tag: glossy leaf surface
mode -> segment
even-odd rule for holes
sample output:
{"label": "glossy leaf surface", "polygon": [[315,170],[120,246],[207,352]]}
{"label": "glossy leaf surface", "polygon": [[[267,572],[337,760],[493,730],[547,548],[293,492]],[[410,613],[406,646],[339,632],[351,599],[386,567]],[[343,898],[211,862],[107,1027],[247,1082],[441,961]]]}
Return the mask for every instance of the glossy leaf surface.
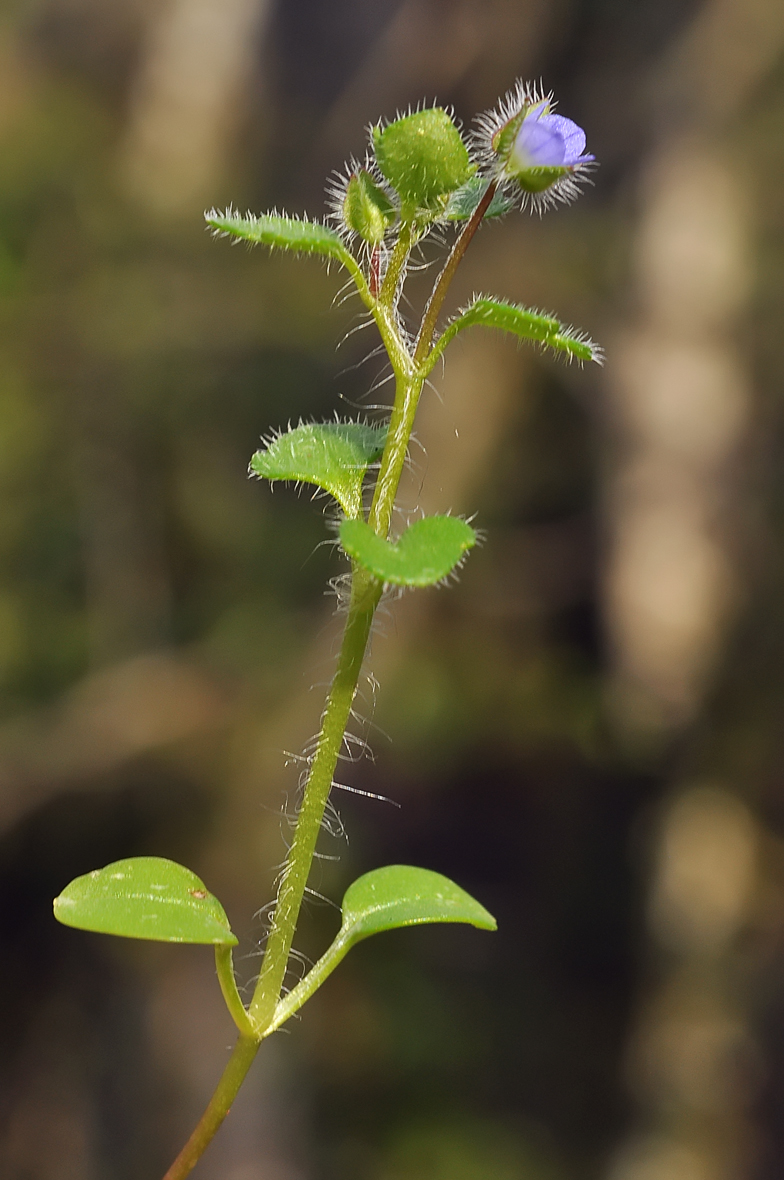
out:
{"label": "glossy leaf surface", "polygon": [[340,528],[340,539],[345,552],[382,582],[397,585],[420,587],[436,584],[450,574],[477,540],[472,527],[460,518],[448,516],[432,516],[417,521],[409,526],[397,542],[391,543],[378,535],[362,520],[344,520]]}
{"label": "glossy leaf surface", "polygon": [[224,909],[194,873],[177,863],[159,857],[139,857],[119,861],[74,879],[54,901],[54,916],[63,924],[81,929],[132,938],[184,943],[236,945],[237,940],[231,931]]}
{"label": "glossy leaf surface", "polygon": [[338,502],[349,517],[360,516],[362,505],[362,484],[368,465],[379,458],[383,452],[387,428],[360,423],[326,423],[322,424],[303,424],[279,436],[252,457],[250,467],[252,474],[271,480],[299,481],[315,485],[330,493]]}
{"label": "glossy leaf surface", "polygon": [[487,297],[479,296],[449,323],[431,353],[430,364],[434,363],[457,333],[470,326],[480,326],[492,328],[515,335],[519,338],[538,342],[581,361],[602,362],[602,352],[592,341],[555,318],[518,305]]}
{"label": "glossy leaf surface", "polygon": [[353,943],[374,934],[399,927],[440,922],[462,922],[487,930],[495,930],[497,925],[495,920],[483,906],[448,878],[430,870],[407,866],[387,866],[364,875],[351,885],[343,899],[341,933]]}
{"label": "glossy leaf surface", "polygon": [[446,922],[465,923],[489,931],[497,929],[496,921],[483,906],[452,881],[436,872],[410,866],[396,865],[375,870],[361,877],[350,886],[343,899],[341,928],[332,945],[306,976],[278,1004],[269,1032],[279,1028],[321,985],[356,943],[374,934],[408,926]]}

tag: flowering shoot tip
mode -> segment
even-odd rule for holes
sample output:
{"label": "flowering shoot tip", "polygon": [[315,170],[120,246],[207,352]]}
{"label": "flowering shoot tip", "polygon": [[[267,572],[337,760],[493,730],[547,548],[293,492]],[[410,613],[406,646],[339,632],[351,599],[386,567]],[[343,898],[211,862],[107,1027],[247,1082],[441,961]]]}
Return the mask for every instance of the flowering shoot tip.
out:
{"label": "flowering shoot tip", "polygon": [[595,156],[585,152],[586,136],[582,128],[571,119],[555,114],[552,94],[544,95],[536,87],[519,82],[514,90],[508,93],[497,108],[478,117],[474,140],[484,163],[501,184],[516,188],[522,195],[522,206],[540,212],[559,202],[567,202],[579,195],[579,181],[595,162]]}

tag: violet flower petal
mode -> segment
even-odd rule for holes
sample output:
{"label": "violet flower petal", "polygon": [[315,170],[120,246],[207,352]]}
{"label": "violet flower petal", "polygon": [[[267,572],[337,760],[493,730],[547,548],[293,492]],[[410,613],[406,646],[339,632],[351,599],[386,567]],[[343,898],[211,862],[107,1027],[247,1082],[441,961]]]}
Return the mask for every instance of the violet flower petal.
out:
{"label": "violet flower petal", "polygon": [[523,121],[516,137],[512,153],[515,163],[523,168],[544,167],[560,167],[565,163],[565,140],[557,129],[549,127],[545,121],[546,117],[539,119],[531,118],[529,114]]}
{"label": "violet flower petal", "polygon": [[565,152],[562,163],[567,166],[573,164],[581,157],[586,145],[586,136],[584,130],[570,119],[557,115],[542,115],[539,120],[539,125],[544,126],[559,135],[564,142]]}

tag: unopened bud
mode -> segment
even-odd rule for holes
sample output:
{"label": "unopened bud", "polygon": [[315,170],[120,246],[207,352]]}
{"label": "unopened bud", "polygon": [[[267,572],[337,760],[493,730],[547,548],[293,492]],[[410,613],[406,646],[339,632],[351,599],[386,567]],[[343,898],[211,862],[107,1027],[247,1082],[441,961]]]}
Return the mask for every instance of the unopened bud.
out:
{"label": "unopened bud", "polygon": [[346,187],[342,211],[346,226],[371,245],[378,245],[384,238],[385,234],[395,217],[395,210],[388,197],[379,186],[375,184],[367,170],[361,169],[350,177]]}

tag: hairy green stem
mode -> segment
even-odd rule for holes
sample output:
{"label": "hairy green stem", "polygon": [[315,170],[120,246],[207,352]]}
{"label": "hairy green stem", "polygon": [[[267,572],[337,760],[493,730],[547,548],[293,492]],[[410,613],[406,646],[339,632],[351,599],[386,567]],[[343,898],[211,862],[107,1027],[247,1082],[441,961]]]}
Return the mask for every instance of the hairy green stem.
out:
{"label": "hairy green stem", "polygon": [[311,764],[294,835],[279,890],[260,975],[249,1010],[258,1034],[263,1035],[272,1020],[282,987],[292,942],[322,821],[358,682],[375,611],[383,587],[361,568],[354,568],[350,605],[337,666],[327,700],[315,754]]}
{"label": "hairy green stem", "polygon": [[406,262],[417,237],[415,223],[411,220],[405,220],[401,226],[399,235],[392,252],[379,295],[379,304],[390,309],[396,305],[400,284],[405,272]]}
{"label": "hairy green stem", "polygon": [[275,1031],[302,1007],[340,963],[354,943],[351,935],[341,931],[323,956],[319,959],[298,984],[281,999],[276,1008],[273,1020],[269,1026],[268,1033]]}
{"label": "hairy green stem", "polygon": [[[164,1180],[181,1180],[189,1174],[223,1121],[263,1039],[286,1018],[279,1002],[293,939],[322,822],[355,695],[375,613],[383,588],[380,582],[355,563],[352,573],[351,595],[341,648],[324,713],[277,899],[259,978],[247,1013],[243,1011],[234,980],[230,953],[216,956],[221,987],[241,1034],[209,1105],[185,1147],[165,1175]],[[389,427],[368,521],[379,535],[387,537],[425,375],[425,363],[442,303],[458,265],[493,196],[496,185],[492,182],[456,242],[428,302],[413,359],[398,329],[396,306],[408,256],[416,239],[416,226],[409,221],[403,224],[377,301],[373,301],[363,280],[359,293],[375,318],[395,373],[396,389]],[[325,959],[318,975],[325,977],[335,964]],[[312,980],[314,990],[321,978]]]}
{"label": "hairy green stem", "polygon": [[368,519],[370,526],[385,539],[388,534],[399,483],[407,455],[410,438],[424,379],[420,374],[399,370],[396,374],[396,393],[387,434],[385,448]]}

